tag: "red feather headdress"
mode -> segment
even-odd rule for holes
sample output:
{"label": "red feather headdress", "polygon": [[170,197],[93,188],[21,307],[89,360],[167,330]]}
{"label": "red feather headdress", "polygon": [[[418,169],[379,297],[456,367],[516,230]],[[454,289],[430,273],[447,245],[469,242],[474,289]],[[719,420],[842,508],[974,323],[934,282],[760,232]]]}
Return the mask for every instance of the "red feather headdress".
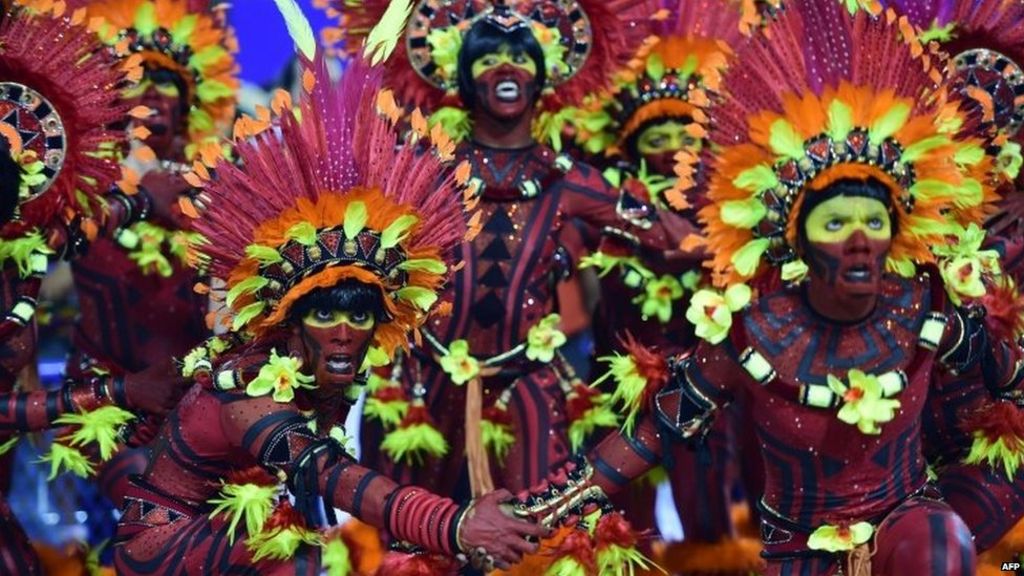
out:
{"label": "red feather headdress", "polygon": [[863,12],[851,17],[839,3],[801,0],[787,4],[787,10],[767,29],[764,38],[756,38],[741,49],[723,84],[728,99],[715,109],[712,141],[718,145],[708,195],[712,203],[700,211],[718,284],[747,280],[763,271],[762,261],[781,265],[795,260],[796,218],[804,195],[823,189],[839,179],[875,177],[889,187],[899,225],[888,260],[892,270],[912,274],[915,264],[934,261],[930,246],[944,244],[951,216],[961,225],[981,221],[995,196],[987,182],[987,166],[979,142],[965,140],[955,133],[964,120],[954,104],[948,103],[941,72],[920,44],[902,33],[910,25],[890,11],[876,20]]}
{"label": "red feather headdress", "polygon": [[398,146],[397,111],[390,93],[380,91],[381,75],[357,61],[350,64],[342,83],[331,83],[321,57],[314,65],[306,61],[307,86],[312,82],[312,91],[304,96],[298,113],[289,104],[276,107],[282,115],[273,127],[235,145],[238,164],[221,161],[216,167],[216,177],[205,182],[201,201],[208,207],[194,227],[210,241],[204,251],[210,259],[210,274],[227,280],[229,305],[236,312],[235,327],[258,335],[284,321],[292,304],[308,292],[349,278],[381,288],[390,320],[376,329],[375,344],[389,353],[407,344],[408,334],[423,322],[446,278],[454,247],[463,239],[466,229],[458,185],[437,152],[412,143]]}

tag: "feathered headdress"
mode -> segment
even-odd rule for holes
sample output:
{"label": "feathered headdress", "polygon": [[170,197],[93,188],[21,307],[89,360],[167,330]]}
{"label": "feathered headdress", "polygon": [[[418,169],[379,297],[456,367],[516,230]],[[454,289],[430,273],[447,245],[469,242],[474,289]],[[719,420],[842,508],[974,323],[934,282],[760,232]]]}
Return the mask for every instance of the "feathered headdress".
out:
{"label": "feathered headdress", "polygon": [[[0,136],[7,140],[9,151],[23,170],[18,209],[13,220],[0,228],[0,263],[15,262],[22,278],[36,278],[27,284],[36,284],[46,269],[46,255],[66,242],[68,227],[78,228],[87,235],[95,234],[102,207],[101,197],[120,176],[119,158],[127,144],[126,134],[107,127],[125,117],[129,109],[117,98],[127,79],[119,64],[104,51],[90,31],[56,12],[34,14],[16,8],[0,22]],[[27,295],[4,319],[24,326],[34,309],[34,301]]]}
{"label": "feathered headdress", "polygon": [[795,261],[796,220],[803,198],[841,179],[875,177],[889,188],[898,225],[889,258],[889,268],[904,274],[913,274],[914,264],[934,261],[929,245],[943,245],[951,217],[963,225],[980,220],[993,197],[985,181],[984,152],[978,143],[959,139],[956,132],[963,121],[955,104],[947,103],[941,75],[920,44],[899,34],[906,25],[891,11],[876,20],[861,12],[851,17],[838,2],[794,1],[763,37],[755,39],[740,51],[723,84],[729,98],[715,110],[716,129],[711,138],[718,147],[708,196],[712,203],[700,211],[717,283],[725,284],[757,277],[763,262],[782,265]]}
{"label": "feathered headdress", "polygon": [[687,121],[692,135],[699,139],[707,137],[708,117],[705,111],[712,97],[720,91],[721,79],[734,49],[742,40],[739,25],[741,14],[736,4],[725,0],[703,0],[682,3],[664,0],[653,31],[656,35],[652,42],[647,42],[625,70],[617,75],[614,89],[594,102],[575,124],[579,127],[577,139],[589,153],[617,154],[629,139],[652,120],[673,118]]}
{"label": "feathered headdress", "polygon": [[580,103],[585,95],[611,86],[612,74],[626,64],[649,34],[648,20],[657,10],[655,0],[427,0],[391,2],[387,0],[317,0],[318,5],[330,6],[330,13],[341,17],[340,27],[325,31],[326,40],[333,42],[342,41],[349,54],[365,48],[372,50],[379,45],[397,41],[397,55],[387,63],[386,84],[394,88],[401,104],[422,107],[433,112],[446,100],[453,104],[457,85],[456,68],[462,37],[478,18],[494,18],[506,25],[529,25],[544,51],[550,89],[544,95],[545,109],[552,110]]}
{"label": "feathered headdress", "polygon": [[[220,162],[216,167],[217,178],[205,181],[200,201],[208,207],[194,227],[207,238],[211,275],[227,280],[227,302],[235,311],[234,329],[259,334],[285,321],[293,303],[313,290],[350,279],[381,288],[389,321],[378,326],[374,344],[389,354],[406,345],[409,333],[424,321],[444,283],[454,246],[463,240],[466,228],[458,185],[437,152],[412,143],[401,146],[395,125],[399,114],[391,93],[380,91],[380,73],[356,61],[350,64],[341,84],[331,84],[321,55],[314,58],[315,42],[306,22],[296,15],[292,30],[301,49],[308,93],[303,97],[299,112],[280,100],[275,107],[280,116],[274,128],[235,144],[239,163]],[[444,154],[450,156],[453,145],[447,143]]]}
{"label": "feathered headdress", "polygon": [[87,10],[89,25],[108,45],[114,46],[118,54],[139,54],[146,68],[168,70],[182,78],[187,92],[184,96],[189,106],[188,124],[189,152],[194,153],[197,146],[228,129],[235,116],[235,95],[238,89],[237,68],[233,55],[238,49],[222,8],[210,9],[209,0],[99,0],[81,3]]}
{"label": "feathered headdress", "polygon": [[899,13],[907,16],[920,40],[924,42],[937,41],[944,52],[950,55],[954,79],[952,96],[964,99],[972,125],[990,137],[1006,137],[1024,141],[1021,129],[1024,124],[1024,3],[1008,0],[974,0],[969,2],[946,0],[889,0],[889,4]]}

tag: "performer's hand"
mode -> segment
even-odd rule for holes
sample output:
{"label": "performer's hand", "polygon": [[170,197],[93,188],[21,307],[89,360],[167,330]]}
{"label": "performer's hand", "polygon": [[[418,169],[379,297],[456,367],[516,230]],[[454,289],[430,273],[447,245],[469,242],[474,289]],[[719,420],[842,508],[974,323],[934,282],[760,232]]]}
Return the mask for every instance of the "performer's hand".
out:
{"label": "performer's hand", "polygon": [[141,181],[141,185],[149,195],[152,202],[152,212],[149,219],[160,225],[176,229],[181,229],[187,225],[187,220],[180,211],[179,204],[179,197],[188,192],[191,188],[181,175],[174,172],[161,170],[155,170],[147,173]]}
{"label": "performer's hand", "polygon": [[180,399],[191,386],[191,381],[182,376],[172,360],[154,365],[141,372],[130,374],[125,377],[125,390],[128,402],[130,408],[143,411],[147,413],[162,416],[174,409]]}
{"label": "performer's hand", "polygon": [[502,505],[515,499],[508,490],[498,490],[474,500],[462,521],[459,531],[458,538],[461,550],[471,558],[476,550],[484,550],[493,560],[494,567],[504,570],[519,562],[523,555],[536,552],[539,546],[536,541],[540,538],[548,535],[549,531],[535,524],[511,517],[502,509]]}

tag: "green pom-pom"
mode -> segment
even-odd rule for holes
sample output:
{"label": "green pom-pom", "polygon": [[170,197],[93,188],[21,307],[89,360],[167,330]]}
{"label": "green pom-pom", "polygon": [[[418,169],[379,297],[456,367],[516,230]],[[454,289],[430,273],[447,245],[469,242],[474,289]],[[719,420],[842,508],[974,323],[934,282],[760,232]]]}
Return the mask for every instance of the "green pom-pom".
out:
{"label": "green pom-pom", "polygon": [[609,394],[602,394],[592,399],[594,407],[588,410],[579,418],[573,421],[570,425],[568,433],[573,452],[578,452],[583,446],[585,442],[594,432],[599,427],[613,428],[619,425],[619,417],[609,406]]}
{"label": "green pom-pom", "polygon": [[87,444],[97,444],[102,461],[107,461],[112,457],[118,446],[120,428],[136,418],[134,414],[115,406],[106,406],[93,411],[79,414],[66,414],[55,420],[55,424],[77,426],[77,430],[66,438],[71,446],[83,446]]}
{"label": "green pom-pom", "polygon": [[547,570],[543,576],[588,576],[586,567],[572,557],[563,557],[554,562]]}
{"label": "green pom-pom", "polygon": [[77,449],[55,441],[50,447],[50,451],[39,460],[40,463],[50,463],[50,471],[47,480],[51,481],[64,472],[70,472],[82,478],[88,478],[95,474],[95,469],[92,463]]}
{"label": "green pom-pom", "polygon": [[482,440],[486,449],[492,453],[499,461],[503,461],[516,441],[515,435],[514,437],[509,426],[484,419],[481,419],[481,426]]}
{"label": "green pom-pom", "polygon": [[210,513],[211,518],[224,513],[229,517],[228,535],[229,543],[234,544],[238,524],[244,517],[246,530],[249,535],[255,535],[260,533],[273,510],[278,490],[277,486],[268,486],[249,483],[245,484],[226,484],[222,489],[218,498],[210,499],[207,503],[216,506]]}
{"label": "green pom-pom", "polygon": [[597,560],[598,576],[633,576],[636,572],[651,569],[652,563],[641,552],[634,547],[627,548],[616,545],[611,545],[597,552]]}
{"label": "green pom-pom", "polygon": [[247,544],[248,549],[253,553],[253,562],[258,562],[264,559],[279,561],[291,560],[301,545],[320,546],[320,538],[318,533],[298,526],[281,527],[249,537]]}
{"label": "green pom-pom", "polygon": [[410,404],[406,401],[397,400],[385,401],[369,396],[366,401],[363,413],[365,417],[379,420],[384,427],[388,429],[393,429],[399,425],[407,412]]}
{"label": "green pom-pom", "polygon": [[322,553],[321,561],[324,569],[326,570],[327,576],[348,576],[353,570],[350,551],[340,537],[332,539],[325,543]]}
{"label": "green pom-pom", "polygon": [[442,434],[430,424],[420,423],[397,429],[388,433],[381,444],[381,449],[385,451],[393,461],[413,465],[422,465],[426,456],[440,457],[446,455],[448,451],[448,443]]}

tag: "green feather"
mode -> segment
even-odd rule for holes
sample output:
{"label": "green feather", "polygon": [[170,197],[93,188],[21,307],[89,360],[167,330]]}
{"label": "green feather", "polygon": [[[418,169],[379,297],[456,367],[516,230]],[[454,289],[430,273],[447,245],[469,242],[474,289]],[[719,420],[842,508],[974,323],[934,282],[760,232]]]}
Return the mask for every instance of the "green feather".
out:
{"label": "green feather", "polygon": [[508,426],[495,423],[485,419],[481,419],[481,431],[482,441],[486,449],[490,451],[498,461],[503,461],[511,448],[516,442],[516,438],[511,432]]}
{"label": "green feather", "polygon": [[343,222],[343,227],[346,238],[351,239],[355,239],[364,229],[368,220],[368,214],[365,203],[361,201],[354,201],[349,203],[346,209]]}
{"label": "green feather", "polygon": [[16,446],[20,439],[20,436],[14,436],[0,445],[0,456],[3,456]]}
{"label": "green feather", "polygon": [[760,263],[761,257],[768,248],[770,244],[770,240],[766,238],[762,238],[752,240],[746,244],[732,256],[731,263],[739,274],[745,277],[751,277],[757,269]]}
{"label": "green feather", "polygon": [[381,239],[381,249],[389,249],[396,246],[405,239],[410,229],[419,221],[417,217],[413,215],[405,215],[400,217],[393,222],[382,232]]}
{"label": "green feather", "polygon": [[472,129],[472,125],[468,111],[453,107],[448,106],[440,108],[429,117],[428,122],[430,127],[440,124],[444,132],[455,142],[461,142],[467,139],[470,135]]}
{"label": "green feather", "polygon": [[733,185],[741,189],[753,192],[760,192],[773,189],[778,186],[779,182],[774,170],[770,167],[763,164],[759,164],[740,173],[733,181]]}
{"label": "green feather", "polygon": [[248,305],[238,312],[233,321],[232,328],[235,331],[239,331],[248,323],[262,313],[266,305],[264,302],[255,302]]}
{"label": "green feather", "polygon": [[237,284],[228,291],[226,298],[226,302],[228,306],[233,306],[236,300],[240,297],[247,294],[254,294],[269,284],[269,280],[261,276],[253,276],[242,281]]}
{"label": "green feather", "polygon": [[925,154],[936,148],[943,146],[949,142],[949,138],[942,135],[936,135],[916,142],[908,146],[904,151],[901,158],[904,163],[913,163],[919,160]]}
{"label": "green feather", "polygon": [[225,484],[221,490],[218,498],[210,499],[207,503],[216,507],[209,514],[211,518],[224,513],[230,520],[227,531],[229,543],[233,544],[235,540],[237,527],[241,520],[245,519],[245,528],[248,535],[258,535],[263,529],[266,521],[272,513],[278,491],[277,486],[267,486],[248,483],[250,484]]}
{"label": "green feather", "polygon": [[245,252],[247,257],[254,259],[262,266],[267,266],[281,262],[284,259],[276,249],[261,245],[253,244],[246,247]]}
{"label": "green feather", "polygon": [[958,193],[954,201],[957,206],[961,208],[966,208],[980,206],[984,200],[984,192],[982,184],[975,179],[967,178],[960,183],[958,189]]}
{"label": "green feather", "polygon": [[404,35],[408,18],[412,11],[413,5],[412,0],[392,0],[377,25],[371,30],[366,39],[364,53],[373,65],[377,65],[387,60],[397,46],[398,42]]}
{"label": "green feather", "polygon": [[76,447],[88,444],[94,444],[98,447],[101,460],[106,462],[112,457],[118,446],[120,428],[136,418],[134,414],[115,406],[106,406],[93,411],[79,414],[66,414],[55,420],[55,424],[74,426],[78,428],[69,436],[69,444]]}
{"label": "green feather", "polygon": [[275,561],[292,560],[300,545],[305,545],[315,547],[319,547],[321,543],[318,533],[299,526],[288,526],[281,528],[277,528],[254,535],[250,535],[246,543],[247,547],[253,554],[252,560],[257,563],[266,558]]}
{"label": "green feather", "polygon": [[289,33],[298,51],[310,61],[314,60],[316,53],[316,40],[312,28],[295,0],[274,0],[285,21]]}
{"label": "green feather", "polygon": [[665,66],[663,60],[659,54],[655,53],[648,58],[646,64],[646,72],[648,76],[656,82],[660,82],[665,73]]}
{"label": "green feather", "polygon": [[955,187],[947,182],[939,180],[918,180],[909,190],[913,196],[920,198],[933,199],[939,197],[953,197],[957,194]]}
{"label": "green feather", "polygon": [[395,292],[398,298],[412,303],[421,310],[425,312],[429,311],[438,298],[436,293],[426,288],[415,286],[408,286]]}
{"label": "green feather", "polygon": [[693,74],[697,69],[699,64],[699,60],[696,55],[692,54],[688,56],[680,70],[680,75],[685,78]]}
{"label": "green feather", "polygon": [[51,481],[61,473],[66,471],[83,478],[88,478],[96,472],[92,463],[77,449],[55,441],[51,446],[50,451],[38,461],[42,463],[50,463],[50,472],[47,480]]}
{"label": "green feather", "polygon": [[[954,161],[960,166],[975,166],[985,158],[985,152],[983,148],[976,144],[970,143],[958,149],[954,156]],[[905,151],[904,157],[907,155]]]}
{"label": "green feather", "polygon": [[213,102],[219,100],[233,97],[235,93],[234,89],[223,83],[212,80],[207,80],[200,85],[197,90],[197,95],[202,102]]}
{"label": "green feather", "polygon": [[190,14],[185,16],[178,21],[170,32],[175,43],[182,45],[188,45],[193,32],[198,21],[198,14]]}
{"label": "green feather", "polygon": [[384,428],[390,430],[398,426],[401,422],[408,410],[409,404],[407,401],[395,400],[385,402],[371,396],[366,399],[363,413],[364,417],[375,419],[379,420]]}
{"label": "green feather", "polygon": [[829,127],[828,132],[831,139],[835,142],[844,141],[847,137],[853,128],[853,115],[852,108],[840,100],[833,100],[829,106],[828,113]]}
{"label": "green feather", "polygon": [[897,103],[872,125],[869,130],[869,142],[875,145],[880,145],[883,141],[897,133],[906,123],[909,117],[911,110],[910,106],[904,103]]}
{"label": "green feather", "polygon": [[721,210],[721,217],[724,223],[737,228],[745,229],[752,228],[758,224],[767,214],[767,210],[763,203],[757,198],[751,198],[747,200],[728,201],[723,204]]}
{"label": "green feather", "polygon": [[393,461],[416,465],[422,465],[425,456],[432,456],[437,457],[444,456],[448,451],[448,442],[437,429],[427,424],[416,424],[411,426],[394,430],[388,433],[381,444],[381,449],[385,451]]}
{"label": "green feather", "polygon": [[594,398],[594,406],[570,424],[568,435],[570,439],[571,448],[574,453],[579,451],[587,440],[597,428],[602,427],[613,428],[619,425],[619,416],[608,406],[609,394],[603,394]]}
{"label": "green feather", "polygon": [[433,259],[416,259],[406,261],[399,265],[399,268],[406,271],[421,271],[440,275],[446,272],[447,268],[443,262]]}
{"label": "green feather", "polygon": [[324,544],[321,559],[322,564],[328,576],[347,576],[352,573],[353,567],[350,552],[341,538],[333,538]]}
{"label": "green feather", "polygon": [[290,227],[286,233],[286,237],[308,247],[316,244],[317,238],[317,230],[310,222],[301,222]]}
{"label": "green feather", "polygon": [[550,566],[544,574],[544,576],[587,576],[588,574],[586,567],[570,556],[566,556],[558,559]]}
{"label": "green feather", "polygon": [[146,37],[151,35],[157,28],[156,13],[155,15],[156,7],[154,2],[144,2],[138,9],[135,15],[134,23],[134,27],[141,37]]}
{"label": "green feather", "polygon": [[783,119],[778,119],[771,125],[770,132],[769,143],[772,149],[777,155],[794,160],[799,160],[804,157],[804,140],[792,125]]}

